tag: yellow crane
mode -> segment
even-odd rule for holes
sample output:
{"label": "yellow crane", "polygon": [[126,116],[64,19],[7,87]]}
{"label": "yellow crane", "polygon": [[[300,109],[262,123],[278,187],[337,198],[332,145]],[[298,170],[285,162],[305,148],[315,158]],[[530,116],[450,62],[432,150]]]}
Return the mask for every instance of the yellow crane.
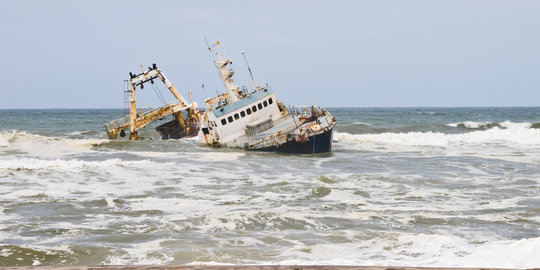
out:
{"label": "yellow crane", "polygon": [[[163,139],[172,138],[178,138],[186,136],[193,136],[197,134],[199,125],[199,115],[198,104],[190,99],[191,103],[189,105],[187,102],[155,64],[150,68],[146,71],[141,67],[143,73],[134,75],[130,71],[130,79],[128,80],[129,90],[129,114],[120,119],[113,120],[105,124],[105,127],[109,140],[119,139],[118,136],[122,137],[126,137],[126,130],[129,130],[129,140],[138,140],[143,139],[136,134],[138,130],[157,120],[173,114],[173,120],[157,128]],[[159,80],[163,82],[179,103],[170,104],[154,109],[145,111],[136,109],[136,93],[137,87],[144,88],[144,83],[149,82],[153,84],[155,80]],[[187,112],[184,119],[183,111]]]}

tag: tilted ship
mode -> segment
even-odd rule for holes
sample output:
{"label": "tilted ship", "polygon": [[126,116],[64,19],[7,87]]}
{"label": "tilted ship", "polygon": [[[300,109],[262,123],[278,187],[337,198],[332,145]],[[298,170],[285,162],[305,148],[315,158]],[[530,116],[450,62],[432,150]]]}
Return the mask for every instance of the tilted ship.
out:
{"label": "tilted ship", "polygon": [[[188,103],[185,99],[154,63],[146,72],[141,65],[142,73],[138,74],[134,74],[130,72],[130,78],[126,82],[125,98],[126,102],[125,114],[123,118],[113,120],[105,124],[105,128],[109,139],[114,140],[124,138],[131,140],[139,140],[144,139],[138,135],[138,131],[155,121],[164,119],[168,116],[172,116],[173,119],[155,128],[160,134],[162,139],[178,139],[184,137],[196,136],[199,130],[199,118],[200,114],[198,104],[191,100],[191,95],[189,95],[191,103]],[[137,88],[144,89],[144,83],[149,84],[153,87],[157,81],[161,81],[173,95],[178,102],[167,104],[161,107],[148,109],[138,109],[136,105],[136,96]]]}
{"label": "tilted ship", "polygon": [[215,147],[243,148],[249,150],[286,152],[287,153],[319,153],[331,151],[333,130],[337,120],[324,108],[311,106],[303,108],[287,107],[276,99],[274,92],[267,84],[255,86],[252,92],[248,92],[244,86],[242,91],[234,82],[232,78],[234,71],[229,67],[231,60],[219,52],[219,41],[209,49],[215,57],[214,64],[226,90],[223,94],[205,100],[206,109],[202,115],[198,137],[200,142]]}

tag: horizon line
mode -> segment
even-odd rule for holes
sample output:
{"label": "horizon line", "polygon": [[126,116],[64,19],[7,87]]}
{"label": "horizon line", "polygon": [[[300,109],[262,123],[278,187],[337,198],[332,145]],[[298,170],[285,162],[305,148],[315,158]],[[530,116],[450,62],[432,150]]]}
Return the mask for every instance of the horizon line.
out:
{"label": "horizon line", "polygon": [[[477,106],[316,106],[314,107],[333,108],[363,108],[367,109],[374,108],[382,108],[380,109],[389,108],[401,108],[405,109],[410,108],[540,108],[540,105],[505,105],[501,106],[485,105],[481,105]],[[101,107],[103,108],[95,107],[80,107],[76,108],[70,107],[43,107],[39,108],[0,108],[0,110],[63,110],[123,110],[126,108],[113,108]],[[307,106],[299,105],[296,107],[311,107]],[[199,109],[206,109],[203,107],[199,107]]]}

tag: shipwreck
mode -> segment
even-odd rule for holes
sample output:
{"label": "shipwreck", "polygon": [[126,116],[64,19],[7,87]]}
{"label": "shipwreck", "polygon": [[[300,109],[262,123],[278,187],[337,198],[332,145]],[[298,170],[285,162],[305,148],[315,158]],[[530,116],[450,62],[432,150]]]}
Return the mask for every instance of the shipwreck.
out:
{"label": "shipwreck", "polygon": [[287,153],[319,153],[331,151],[333,132],[336,121],[335,117],[324,108],[312,106],[303,108],[287,107],[277,99],[273,91],[268,84],[256,85],[251,70],[248,65],[254,88],[251,92],[247,92],[247,87],[240,87],[234,84],[233,76],[235,72],[229,67],[231,60],[219,52],[219,42],[208,48],[215,58],[214,63],[226,92],[220,95],[205,100],[206,109],[202,115],[198,138],[201,143],[215,147],[243,148],[249,150],[286,152]]}
{"label": "shipwreck", "polygon": [[[198,104],[192,101],[190,96],[190,102],[189,104],[157,66],[154,64],[145,71],[141,65],[142,73],[138,74],[134,74],[130,72],[130,77],[127,81],[128,88],[125,92],[128,96],[128,101],[129,110],[123,118],[113,120],[105,124],[105,128],[109,139],[114,140],[126,137],[130,140],[139,140],[143,137],[139,137],[137,131],[156,121],[168,116],[173,116],[173,120],[159,126],[155,129],[160,133],[162,139],[178,139],[184,137],[194,136],[199,132],[200,114]],[[178,103],[170,103],[158,108],[146,109],[137,109],[136,100],[136,96],[137,88],[144,89],[144,83],[154,84],[160,80],[173,95]]]}
{"label": "shipwreck", "polygon": [[[172,120],[156,128],[162,139],[176,139],[197,136],[199,142],[212,147],[238,148],[259,151],[272,151],[290,153],[321,153],[331,151],[333,132],[336,123],[336,119],[330,112],[323,108],[314,106],[304,107],[288,107],[278,100],[274,92],[268,84],[256,84],[248,64],[248,68],[253,84],[253,88],[250,92],[244,85],[241,89],[232,78],[234,71],[230,68],[231,60],[220,52],[220,41],[208,48],[214,58],[214,64],[225,89],[224,93],[205,99],[205,112],[200,112],[197,103],[192,101],[190,96],[190,103],[187,102],[155,64],[147,70],[142,69],[142,74],[131,74],[128,81],[129,111],[123,118],[114,120],[104,124],[108,137],[112,140],[123,138],[134,140],[143,139],[136,134],[138,130],[159,119],[172,115]],[[145,83],[153,84],[157,81],[164,83],[178,102],[148,110],[138,110],[136,106],[136,94],[137,88],[143,89]],[[247,65],[247,60],[243,53]]]}

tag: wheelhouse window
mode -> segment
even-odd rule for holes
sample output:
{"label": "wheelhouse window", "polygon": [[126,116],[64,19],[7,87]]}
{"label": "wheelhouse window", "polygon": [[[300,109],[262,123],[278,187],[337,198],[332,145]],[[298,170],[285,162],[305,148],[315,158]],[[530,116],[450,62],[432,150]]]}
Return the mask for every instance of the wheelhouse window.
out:
{"label": "wheelhouse window", "polygon": [[233,122],[233,118],[234,117],[230,116],[228,118],[228,123],[229,123]]}
{"label": "wheelhouse window", "polygon": [[227,122],[226,119],[221,119],[221,123],[222,125],[226,125]]}
{"label": "wheelhouse window", "polygon": [[240,118],[238,113],[237,112],[234,116],[234,119],[237,120]]}
{"label": "wheelhouse window", "polygon": [[252,111],[255,112],[257,111],[257,107],[255,105],[252,107]]}
{"label": "wheelhouse window", "polygon": [[249,115],[251,114],[251,108],[248,108],[246,111],[248,116]]}
{"label": "wheelhouse window", "polygon": [[267,107],[268,106],[268,102],[265,100],[263,103],[264,107]]}
{"label": "wheelhouse window", "polygon": [[246,116],[246,115],[245,111],[241,111],[240,114],[242,118]]}
{"label": "wheelhouse window", "polygon": [[272,98],[269,98],[268,101],[269,104],[273,104],[273,102]]}
{"label": "wheelhouse window", "polygon": [[261,103],[260,104],[259,102],[258,107],[259,110],[263,108],[263,107]]}

